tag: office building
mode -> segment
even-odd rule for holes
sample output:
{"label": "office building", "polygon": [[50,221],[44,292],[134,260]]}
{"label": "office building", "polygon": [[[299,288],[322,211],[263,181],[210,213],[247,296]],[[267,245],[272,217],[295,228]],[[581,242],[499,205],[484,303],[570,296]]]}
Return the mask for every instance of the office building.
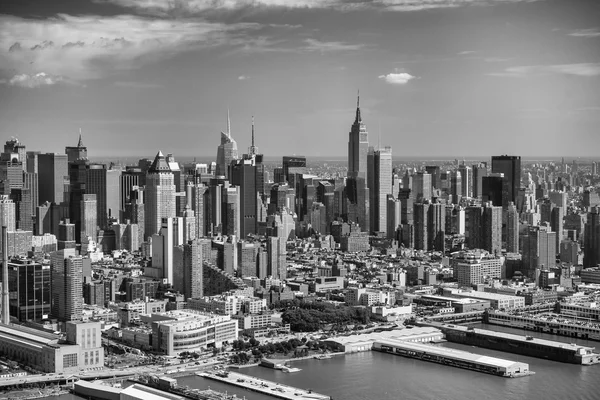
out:
{"label": "office building", "polygon": [[[431,179],[432,187],[436,189],[441,189],[441,171],[439,166],[426,166],[425,169],[426,172],[431,175]],[[392,193],[395,195],[398,193]]]}
{"label": "office building", "polygon": [[82,320],[83,300],[83,260],[81,256],[77,256],[74,248],[59,250],[51,254],[51,261],[52,301],[51,314],[61,322]]}
{"label": "office building", "polygon": [[462,181],[461,190],[461,196],[464,197],[469,197],[467,198],[473,197],[473,169],[465,164],[458,166],[458,170],[461,174]]}
{"label": "office building", "polygon": [[158,233],[161,228],[162,218],[172,218],[176,216],[176,188],[173,174],[162,152],[159,151],[148,171],[144,196],[144,210],[144,222],[145,224],[144,233],[147,238]]}
{"label": "office building", "polygon": [[506,212],[506,251],[509,253],[519,253],[519,228],[520,224],[518,211],[514,203],[511,202],[508,206]]}
{"label": "office building", "polygon": [[52,203],[59,204],[65,201],[64,196],[64,187],[65,179],[68,175],[67,160],[67,155],[55,153],[38,154],[38,179],[39,199],[38,204],[42,204],[47,201]]}
{"label": "office building", "polygon": [[229,109],[227,115],[227,132],[221,132],[221,142],[217,150],[217,156],[215,177],[222,177],[225,179],[230,179],[230,175],[229,173],[231,165],[233,161],[239,159],[237,144],[231,135],[231,126],[230,124]]}
{"label": "office building", "polygon": [[368,156],[368,176],[369,180],[368,184],[370,197],[370,211],[371,217],[370,223],[372,232],[381,232],[385,234],[387,231],[387,199],[388,195],[392,194],[392,149],[388,146],[383,149],[375,150],[371,147]]}
{"label": "office building", "polygon": [[483,177],[487,175],[487,167],[484,163],[480,163],[472,166],[473,176],[473,197],[477,198],[481,198],[483,191]]}
{"label": "office building", "polygon": [[450,177],[450,193],[452,197],[452,204],[459,204],[461,199],[463,190],[462,187],[462,177],[460,171],[449,171]]}
{"label": "office building", "polygon": [[14,258],[8,262],[9,292],[9,300],[10,315],[18,320],[22,322],[29,321],[39,321],[49,318],[51,310],[51,274],[50,265],[41,264],[30,259],[24,258]]}
{"label": "office building", "polygon": [[502,206],[503,196],[507,184],[504,178],[503,174],[493,173],[482,177],[482,192],[481,198],[483,203],[490,202],[495,206]]}
{"label": "office building", "polygon": [[600,263],[600,211],[598,207],[593,207],[587,215],[587,221],[585,224],[585,231],[583,248],[584,252],[583,265],[585,268],[598,266]]}
{"label": "office building", "polygon": [[79,139],[77,145],[73,147],[69,146],[65,147],[65,153],[67,157],[67,163],[71,163],[77,160],[86,159],[88,158],[87,153],[87,147],[83,144],[81,128],[79,134]]}
{"label": "office building", "polygon": [[306,157],[302,156],[284,156],[282,160],[282,164],[283,182],[289,182],[290,173],[290,169],[292,169],[292,173],[303,172],[307,165],[306,162]]}
{"label": "office building", "polygon": [[183,245],[183,278],[184,276],[183,292],[185,299],[194,298],[199,298],[203,296],[203,263],[210,261],[212,244],[210,239],[194,239]]}
{"label": "office building", "polygon": [[521,239],[522,261],[522,274],[534,279],[536,270],[548,270],[556,265],[556,233],[551,231],[546,227],[530,227],[526,234],[522,235]]}
{"label": "office building", "polygon": [[[89,242],[88,238],[95,242],[97,241],[97,232],[98,228],[97,217],[98,216],[97,209],[97,198],[95,194],[84,194],[81,199],[80,210],[81,214],[80,219],[80,230],[78,240],[79,243],[86,244]],[[76,236],[77,234],[77,228],[76,230]]]}
{"label": "office building", "polygon": [[432,182],[431,175],[425,172],[420,171],[412,176],[412,186],[411,193],[414,202],[420,202],[431,201],[432,197]]}
{"label": "office building", "polygon": [[521,156],[512,156],[504,155],[502,156],[493,156],[491,160],[492,164],[492,173],[502,173],[506,182],[506,189],[502,205],[504,207],[508,206],[509,202],[517,203],[517,196],[520,188],[521,172]]}

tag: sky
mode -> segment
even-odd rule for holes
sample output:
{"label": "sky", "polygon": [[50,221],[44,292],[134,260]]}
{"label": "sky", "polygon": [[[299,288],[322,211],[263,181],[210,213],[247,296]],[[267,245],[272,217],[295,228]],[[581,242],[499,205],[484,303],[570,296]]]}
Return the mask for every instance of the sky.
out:
{"label": "sky", "polygon": [[2,0],[0,11],[0,142],[16,136],[29,150],[64,153],[64,147],[76,145],[80,128],[90,157],[143,155],[152,156],[159,150],[179,156],[215,157],[221,131],[226,129],[228,107],[231,115],[231,133],[242,152],[250,145],[252,115],[255,119],[256,145],[265,156],[299,155],[314,156],[346,156],[348,133],[354,119],[358,90],[362,115],[372,146],[392,146],[394,157],[487,157],[501,153],[535,157],[598,156],[600,145],[600,0],[52,0]]}

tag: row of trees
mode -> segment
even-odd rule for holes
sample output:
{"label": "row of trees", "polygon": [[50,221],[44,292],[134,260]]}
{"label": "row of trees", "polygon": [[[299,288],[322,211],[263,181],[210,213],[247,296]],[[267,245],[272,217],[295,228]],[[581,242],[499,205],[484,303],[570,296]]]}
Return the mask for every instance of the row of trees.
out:
{"label": "row of trees", "polygon": [[297,306],[286,310],[282,315],[282,319],[285,324],[289,323],[291,330],[299,332],[309,332],[316,331],[327,325],[331,325],[340,327],[352,324],[361,324],[365,325],[369,323],[371,318],[371,313],[370,309],[363,307],[355,307],[343,305],[334,305],[330,303],[320,302],[314,302],[310,303],[301,303]]}

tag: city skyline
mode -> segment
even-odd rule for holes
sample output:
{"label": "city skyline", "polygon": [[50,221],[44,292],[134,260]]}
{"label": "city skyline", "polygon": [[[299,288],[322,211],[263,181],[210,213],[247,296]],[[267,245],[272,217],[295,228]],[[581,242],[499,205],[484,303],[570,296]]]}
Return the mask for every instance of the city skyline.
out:
{"label": "city skyline", "polygon": [[256,119],[256,144],[268,158],[294,153],[312,157],[344,157],[350,119],[354,117],[356,92],[360,88],[362,117],[373,138],[381,135],[381,146],[392,146],[394,159],[405,157],[460,158],[476,154],[485,158],[495,154],[518,154],[526,157],[590,157],[600,140],[596,132],[600,116],[600,68],[598,16],[600,4],[594,1],[444,0],[411,1],[385,0],[372,2],[302,1],[211,2],[199,0],[175,2],[133,0],[67,1],[56,4],[38,4],[29,1],[9,3],[0,16],[0,135],[17,137],[31,149],[61,152],[64,145],[74,145],[80,127],[92,157],[143,155],[151,158],[158,149],[182,157],[214,157],[221,131],[227,130],[227,108],[231,110],[231,134],[241,150],[250,146],[252,114]]}

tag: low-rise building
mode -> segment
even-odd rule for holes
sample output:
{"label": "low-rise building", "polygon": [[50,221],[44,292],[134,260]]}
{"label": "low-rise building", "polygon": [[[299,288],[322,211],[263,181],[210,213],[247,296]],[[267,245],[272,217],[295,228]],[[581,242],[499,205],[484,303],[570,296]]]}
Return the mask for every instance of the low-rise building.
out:
{"label": "low-rise building", "polygon": [[226,344],[238,339],[238,321],[233,319],[228,315],[220,315],[188,309],[184,310],[175,310],[151,315],[152,325],[152,344],[154,349],[170,356],[177,355],[182,352],[187,351],[191,352],[210,347],[219,348]]}
{"label": "low-rise building", "polygon": [[65,339],[59,335],[21,326],[9,325],[0,325],[0,354],[10,359],[18,361],[38,371],[49,373],[77,373],[82,370],[104,368],[104,354],[100,334],[101,322],[89,322],[71,321],[66,323],[67,334]]}

